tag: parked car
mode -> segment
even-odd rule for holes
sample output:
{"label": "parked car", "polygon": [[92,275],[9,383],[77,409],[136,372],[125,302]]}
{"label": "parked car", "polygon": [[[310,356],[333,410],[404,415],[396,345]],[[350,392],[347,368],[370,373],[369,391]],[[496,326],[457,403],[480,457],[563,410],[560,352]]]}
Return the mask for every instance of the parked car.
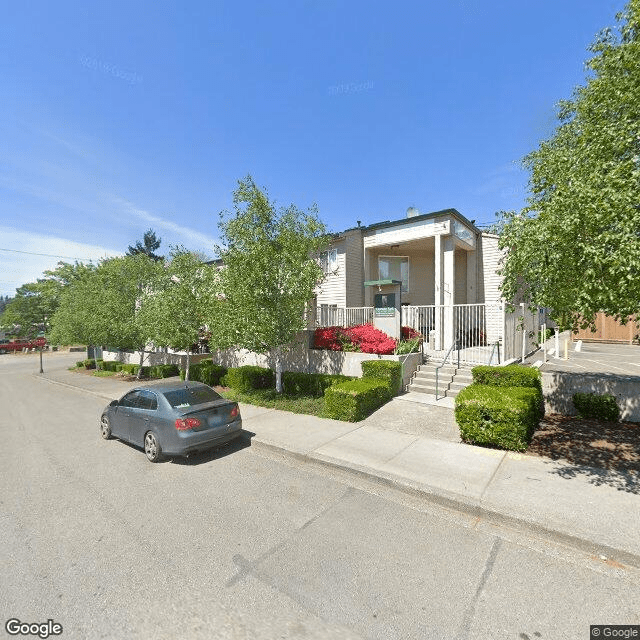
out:
{"label": "parked car", "polygon": [[47,343],[45,338],[42,337],[31,340],[24,340],[20,339],[11,341],[5,340],[0,341],[0,353],[4,353],[20,351],[24,349],[31,349],[44,348]]}
{"label": "parked car", "polygon": [[238,404],[223,398],[209,386],[198,382],[174,381],[135,388],[118,400],[112,401],[105,409],[100,420],[100,431],[103,438],[108,439],[114,437],[143,448],[148,459],[152,462],[157,462],[165,456],[184,456],[220,446],[242,435],[242,422]]}

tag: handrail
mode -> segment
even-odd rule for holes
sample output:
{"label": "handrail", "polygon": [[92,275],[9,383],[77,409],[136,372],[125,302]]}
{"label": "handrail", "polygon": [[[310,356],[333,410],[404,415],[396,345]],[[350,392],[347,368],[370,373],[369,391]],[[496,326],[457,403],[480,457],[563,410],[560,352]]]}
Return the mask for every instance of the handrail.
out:
{"label": "handrail", "polygon": [[438,377],[439,369],[445,366],[447,360],[453,349],[457,347],[458,356],[457,363],[457,368],[461,367],[460,366],[460,351],[459,344],[456,339],[452,344],[444,358],[440,366],[436,367],[435,374],[436,381],[435,398],[437,401],[438,397]]}
{"label": "handrail", "polygon": [[498,364],[500,364],[500,342],[496,341],[493,345],[492,351],[489,357],[487,364],[491,365],[496,348],[497,346],[498,354]]}

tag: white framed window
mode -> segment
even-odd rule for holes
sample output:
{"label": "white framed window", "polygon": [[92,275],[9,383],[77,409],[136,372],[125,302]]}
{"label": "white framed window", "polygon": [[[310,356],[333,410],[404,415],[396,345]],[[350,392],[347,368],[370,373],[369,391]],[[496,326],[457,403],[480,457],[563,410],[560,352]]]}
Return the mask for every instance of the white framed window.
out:
{"label": "white framed window", "polygon": [[409,256],[378,256],[379,279],[384,280],[388,279],[399,280],[402,282],[401,289],[402,292],[409,292]]}
{"label": "white framed window", "polygon": [[337,249],[330,249],[325,251],[320,254],[320,264],[324,274],[326,275],[332,273],[336,271],[338,267],[337,253]]}

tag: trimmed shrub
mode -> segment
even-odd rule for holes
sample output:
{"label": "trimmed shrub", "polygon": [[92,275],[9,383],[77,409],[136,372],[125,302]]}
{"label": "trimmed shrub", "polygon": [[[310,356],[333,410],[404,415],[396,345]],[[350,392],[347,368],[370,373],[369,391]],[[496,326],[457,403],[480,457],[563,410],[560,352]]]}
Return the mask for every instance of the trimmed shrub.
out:
{"label": "trimmed shrub", "polygon": [[323,395],[326,389],[333,385],[352,380],[357,378],[337,374],[333,375],[327,374],[313,374],[293,372],[284,372],[282,375],[283,388],[285,393],[290,394],[309,395],[319,397]]}
{"label": "trimmed shrub", "polygon": [[85,366],[85,361],[83,360],[79,361],[76,361],[76,368],[81,368]]}
{"label": "trimmed shrub", "polygon": [[344,421],[355,422],[361,421],[390,399],[389,389],[387,381],[376,379],[356,379],[328,387],[325,392],[325,413],[326,417]]}
{"label": "trimmed shrub", "polygon": [[363,379],[377,379],[386,381],[389,388],[389,392],[391,397],[396,395],[400,392],[402,383],[402,366],[400,362],[381,360],[368,360],[361,363]]}
{"label": "trimmed shrub", "polygon": [[[206,360],[190,365],[190,380],[202,382],[210,386],[216,386],[221,384],[221,378],[227,374],[227,368],[221,365],[214,363],[210,360]],[[181,380],[185,380],[185,370],[180,369],[179,373]]]}
{"label": "trimmed shrub", "polygon": [[275,386],[275,374],[273,370],[256,366],[247,365],[236,368],[229,368],[224,378],[224,384],[240,392],[245,392],[251,389],[256,389],[271,388]]}
{"label": "trimmed shrub", "polygon": [[485,366],[483,365],[472,368],[473,384],[507,388],[532,388],[537,389],[539,414],[541,418],[544,414],[544,401],[542,391],[540,371],[536,368],[519,365],[510,365],[502,367],[496,366]]}
{"label": "trimmed shrub", "polygon": [[541,389],[541,378],[540,371],[536,368],[519,365],[510,365],[502,367],[498,366],[488,366],[483,365],[472,368],[473,383],[478,384],[502,387],[532,387]]}
{"label": "trimmed shrub", "polygon": [[[140,366],[136,364],[122,364],[120,370],[125,373],[131,375],[137,375]],[[141,376],[149,377],[151,367],[147,366],[143,366],[142,369]]]}
{"label": "trimmed shrub", "polygon": [[619,422],[620,412],[615,396],[608,394],[580,393],[573,394],[573,402],[579,418],[596,419],[614,422]]}
{"label": "trimmed shrub", "polygon": [[117,364],[121,364],[114,361],[103,361],[101,364],[101,368],[106,371],[110,371],[114,372],[118,371]]}
{"label": "trimmed shrub", "polygon": [[85,369],[95,369],[96,365],[95,360],[91,359],[84,359],[86,360],[82,361],[82,367],[83,365]]}
{"label": "trimmed shrub", "polygon": [[460,429],[461,438],[467,443],[483,445],[492,445],[502,449],[517,451],[526,451],[539,419],[539,390],[531,387],[503,387],[473,384],[460,392],[455,401],[455,417]]}

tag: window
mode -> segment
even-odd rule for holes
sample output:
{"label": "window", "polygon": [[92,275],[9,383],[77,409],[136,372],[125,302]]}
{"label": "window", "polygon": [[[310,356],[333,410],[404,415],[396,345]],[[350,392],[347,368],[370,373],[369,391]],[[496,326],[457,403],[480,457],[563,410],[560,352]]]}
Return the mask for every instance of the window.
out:
{"label": "window", "polygon": [[212,389],[206,386],[188,388],[182,388],[172,391],[165,392],[163,396],[168,400],[170,405],[175,408],[186,408],[192,406],[206,403],[221,399],[221,396]]}
{"label": "window", "polygon": [[139,392],[140,396],[139,407],[143,409],[152,410],[157,410],[157,399],[155,394],[149,391],[142,390]]}
{"label": "window", "polygon": [[337,255],[337,249],[331,249],[320,254],[320,264],[324,274],[326,275],[335,272],[338,266]]}
{"label": "window", "polygon": [[396,256],[379,256],[378,260],[379,270],[379,279],[384,280],[390,279],[402,281],[401,291],[406,293],[409,289],[409,257]]}

